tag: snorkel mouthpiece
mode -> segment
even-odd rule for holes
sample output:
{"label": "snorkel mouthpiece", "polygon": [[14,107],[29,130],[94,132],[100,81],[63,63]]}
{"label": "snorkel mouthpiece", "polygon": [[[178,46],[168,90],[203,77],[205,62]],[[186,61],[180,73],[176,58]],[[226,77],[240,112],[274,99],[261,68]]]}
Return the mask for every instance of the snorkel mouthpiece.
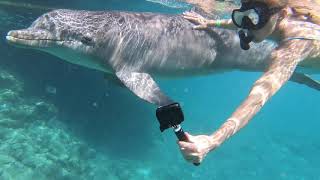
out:
{"label": "snorkel mouthpiece", "polygon": [[249,33],[246,34],[243,30],[240,30],[238,34],[240,39],[240,47],[244,50],[249,50],[250,48],[250,47],[249,43],[252,42],[253,38],[253,37],[254,36]]}

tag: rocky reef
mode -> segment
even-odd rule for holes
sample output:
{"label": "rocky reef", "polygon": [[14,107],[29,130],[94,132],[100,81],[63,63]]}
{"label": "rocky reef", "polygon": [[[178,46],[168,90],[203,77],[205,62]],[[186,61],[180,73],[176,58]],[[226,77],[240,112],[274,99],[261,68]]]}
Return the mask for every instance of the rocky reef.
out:
{"label": "rocky reef", "polygon": [[31,98],[27,98],[22,96],[24,90],[22,81],[21,82],[11,74],[2,69],[0,71],[0,164],[0,179],[10,180],[11,179],[78,179],[85,178],[90,168],[87,159],[94,158],[95,154],[94,150],[89,148],[82,142],[70,134],[63,125],[63,124],[56,119],[57,112],[57,108],[51,104],[41,99]]}
{"label": "rocky reef", "polygon": [[167,179],[171,173],[163,174],[163,167],[152,167],[150,163],[134,160],[114,158],[108,157],[107,153],[99,153],[86,142],[72,133],[70,129],[63,121],[58,119],[59,112],[57,107],[43,99],[24,95],[24,84],[12,74],[3,69],[0,69],[0,168],[0,180],[44,180],[71,180],[76,179],[95,180],[106,179],[110,180],[125,179]]}

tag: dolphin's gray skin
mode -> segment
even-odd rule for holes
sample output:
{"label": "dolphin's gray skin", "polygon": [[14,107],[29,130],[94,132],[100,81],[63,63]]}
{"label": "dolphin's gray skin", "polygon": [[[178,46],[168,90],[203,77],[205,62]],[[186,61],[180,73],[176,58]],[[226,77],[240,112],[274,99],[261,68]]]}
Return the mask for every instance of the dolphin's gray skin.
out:
{"label": "dolphin's gray skin", "polygon": [[27,29],[11,31],[6,35],[8,42],[16,45],[45,51],[61,58],[69,62],[113,74],[134,93],[141,98],[159,106],[173,102],[163,94],[151,76],[162,76],[171,77],[197,75],[237,69],[249,71],[262,71],[268,66],[268,56],[275,46],[272,42],[265,42],[255,45],[248,51],[244,51],[239,48],[239,41],[236,32],[222,29],[213,29],[209,31],[198,31],[192,29],[192,24],[179,15],[167,15],[151,13],[115,12],[102,12],[67,10],[62,9],[52,11],[41,16]]}

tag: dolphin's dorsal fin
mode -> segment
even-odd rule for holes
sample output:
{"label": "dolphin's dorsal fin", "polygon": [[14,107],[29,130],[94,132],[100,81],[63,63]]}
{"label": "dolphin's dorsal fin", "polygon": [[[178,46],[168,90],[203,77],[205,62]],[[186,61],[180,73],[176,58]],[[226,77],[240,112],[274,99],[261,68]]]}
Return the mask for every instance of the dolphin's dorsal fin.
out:
{"label": "dolphin's dorsal fin", "polygon": [[149,74],[145,73],[133,72],[120,71],[116,72],[116,75],[125,86],[129,89],[136,95],[142,99],[150,103],[160,106],[168,105],[173,103],[173,101],[163,93],[162,92],[159,87]]}
{"label": "dolphin's dorsal fin", "polygon": [[301,84],[305,85],[316,90],[320,91],[320,82],[313,79],[307,75],[305,74],[299,73],[295,73],[291,76],[290,81],[291,81]]}

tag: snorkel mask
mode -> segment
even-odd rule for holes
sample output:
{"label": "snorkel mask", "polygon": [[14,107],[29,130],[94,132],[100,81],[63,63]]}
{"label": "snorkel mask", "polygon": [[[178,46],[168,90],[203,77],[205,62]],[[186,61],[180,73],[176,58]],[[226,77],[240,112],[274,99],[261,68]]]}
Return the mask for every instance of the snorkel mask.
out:
{"label": "snorkel mask", "polygon": [[268,22],[271,16],[276,13],[283,9],[279,7],[275,8],[269,8],[268,5],[262,2],[244,2],[246,3],[242,3],[241,9],[237,9],[233,10],[232,15],[232,20],[234,24],[238,27],[242,29],[239,32],[240,44],[242,49],[247,50],[250,48],[249,44],[253,39],[253,35],[249,32],[245,33],[243,29],[250,30],[258,30],[264,27]]}

